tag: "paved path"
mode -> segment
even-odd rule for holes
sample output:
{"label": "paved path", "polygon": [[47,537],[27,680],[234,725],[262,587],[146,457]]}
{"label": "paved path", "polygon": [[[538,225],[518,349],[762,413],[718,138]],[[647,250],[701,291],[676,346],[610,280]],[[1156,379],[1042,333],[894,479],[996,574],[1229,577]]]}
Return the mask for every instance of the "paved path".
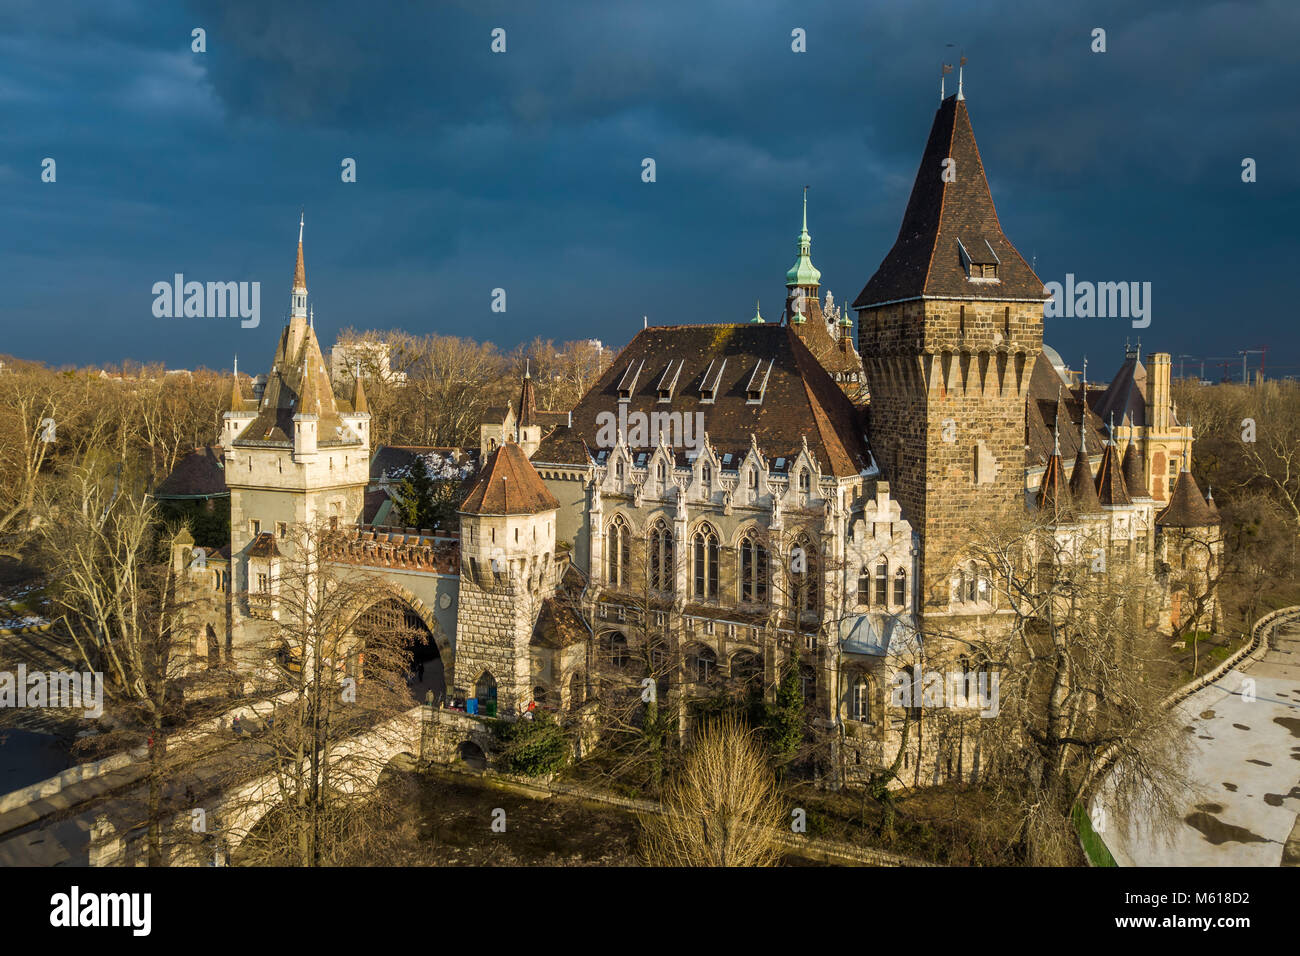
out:
{"label": "paved path", "polygon": [[[1194,739],[1187,772],[1194,782],[1177,809],[1180,821],[1171,837],[1165,840],[1148,833],[1141,820],[1114,821],[1103,839],[1121,866],[1263,866],[1300,865],[1300,621],[1277,626],[1266,655],[1197,692],[1172,711],[1177,721]],[[1243,699],[1244,681],[1253,678],[1255,701]]]}

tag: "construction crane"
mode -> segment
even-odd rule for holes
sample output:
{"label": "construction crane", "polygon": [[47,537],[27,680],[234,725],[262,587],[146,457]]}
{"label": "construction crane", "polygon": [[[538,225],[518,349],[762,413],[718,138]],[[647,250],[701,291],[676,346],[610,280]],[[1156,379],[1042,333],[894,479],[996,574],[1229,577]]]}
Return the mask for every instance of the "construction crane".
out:
{"label": "construction crane", "polygon": [[1267,347],[1265,346],[1258,349],[1239,350],[1242,360],[1243,384],[1248,384],[1247,365],[1248,356],[1251,354],[1257,354],[1261,355],[1261,360],[1260,373],[1261,379],[1264,367],[1264,357],[1267,351]]}
{"label": "construction crane", "polygon": [[[1180,361],[1179,368],[1179,379],[1185,379],[1184,366],[1184,360],[1188,358],[1196,358],[1195,356],[1188,354],[1180,354],[1178,357]],[[1203,362],[1202,364],[1202,379],[1203,377]]]}
{"label": "construction crane", "polygon": [[1210,362],[1218,365],[1223,371],[1221,382],[1225,383],[1229,381],[1229,367],[1237,361],[1235,356],[1229,357],[1208,357],[1202,362]]}

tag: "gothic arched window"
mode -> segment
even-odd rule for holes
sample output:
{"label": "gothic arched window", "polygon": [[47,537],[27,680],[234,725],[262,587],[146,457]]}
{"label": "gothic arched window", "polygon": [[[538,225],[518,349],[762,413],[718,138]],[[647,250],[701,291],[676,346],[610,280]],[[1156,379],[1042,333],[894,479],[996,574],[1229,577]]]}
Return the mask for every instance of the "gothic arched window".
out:
{"label": "gothic arched window", "polygon": [[746,603],[766,603],[768,592],[768,553],[755,532],[749,531],[740,543],[741,586],[740,601]]}
{"label": "gothic arched window", "polygon": [[718,569],[719,539],[715,530],[709,524],[703,524],[694,534],[692,542],[692,562],[693,596],[700,598],[716,598],[718,593]]}
{"label": "gothic arched window", "polygon": [[819,590],[818,586],[819,574],[817,553],[815,548],[807,538],[801,537],[795,547],[803,553],[802,562],[792,562],[790,578],[790,605],[800,611],[816,611],[819,607]]}
{"label": "gothic arched window", "polygon": [[901,565],[896,571],[894,577],[894,581],[893,604],[904,607],[907,603],[907,572]]}
{"label": "gothic arched window", "polygon": [[668,592],[673,591],[675,586],[673,535],[667,523],[661,517],[652,527],[648,541],[650,582],[653,589]]}
{"label": "gothic arched window", "polygon": [[875,604],[883,608],[887,605],[888,563],[886,559],[882,558],[876,565],[875,574]]}
{"label": "gothic arched window", "polygon": [[618,588],[624,586],[630,559],[630,529],[620,514],[611,521],[606,535],[607,583]]}

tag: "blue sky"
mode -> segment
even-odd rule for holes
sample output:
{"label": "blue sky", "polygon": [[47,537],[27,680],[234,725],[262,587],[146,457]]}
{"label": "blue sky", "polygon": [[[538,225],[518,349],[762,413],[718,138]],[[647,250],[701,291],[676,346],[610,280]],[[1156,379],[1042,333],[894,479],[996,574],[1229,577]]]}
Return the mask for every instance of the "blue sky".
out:
{"label": "blue sky", "polygon": [[[798,230],[801,187],[808,183],[813,259],[838,300],[854,298],[893,243],[938,99],[939,64],[965,52],[967,102],[1005,232],[1045,280],[1151,281],[1152,325],[1139,333],[1121,319],[1051,319],[1046,338],[1070,361],[1107,376],[1121,361],[1125,338],[1142,336],[1144,349],[1217,357],[1268,344],[1270,368],[1300,374],[1300,337],[1291,286],[1300,257],[1296,83],[1300,6],[1292,2],[941,3],[613,2],[319,3],[5,0],[0,13],[0,302],[3,352],[63,365],[140,360],[228,368],[236,351],[249,369],[268,363],[288,302],[299,210],[305,208],[307,282],[324,344],[343,326],[474,335],[508,347],[536,336],[627,342],[647,315],[652,324],[747,320],[758,297],[767,316],[779,315]],[[262,282],[262,325],[244,330],[236,319],[154,318],[152,286],[180,272],[189,280]],[[1242,158],[1257,160],[1258,182],[1241,182]],[[1106,29],[1107,53],[1091,53],[1091,31]],[[641,182],[642,158],[656,159],[657,182]],[[357,160],[357,182],[340,181],[343,158]],[[506,53],[490,52],[493,28],[506,29]],[[205,29],[207,53],[191,52],[191,30]],[[793,28],[806,30],[807,53],[791,52]],[[506,289],[507,312],[491,311],[492,289]],[[56,160],[57,182],[41,182],[43,158]]]}

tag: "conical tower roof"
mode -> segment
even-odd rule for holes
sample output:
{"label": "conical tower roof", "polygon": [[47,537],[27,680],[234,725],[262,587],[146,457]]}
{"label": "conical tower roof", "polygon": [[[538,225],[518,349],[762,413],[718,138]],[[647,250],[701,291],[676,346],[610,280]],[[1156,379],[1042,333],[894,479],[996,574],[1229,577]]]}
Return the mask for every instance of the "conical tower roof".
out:
{"label": "conical tower roof", "polygon": [[1205,527],[1219,524],[1220,518],[1209,506],[1190,472],[1185,468],[1180,473],[1177,479],[1167,507],[1157,514],[1156,521],[1159,526],[1184,528]]}
{"label": "conical tower roof", "polygon": [[1117,447],[1112,440],[1106,444],[1101,464],[1096,478],[1096,487],[1100,504],[1104,506],[1124,506],[1132,504],[1132,498],[1129,493],[1122,472]]}
{"label": "conical tower roof", "polygon": [[998,282],[984,292],[989,298],[1047,301],[1043,283],[1002,232],[964,99],[956,94],[943,100],[936,114],[895,244],[854,302],[855,309],[923,296],[966,298],[972,295],[967,263],[996,264]]}
{"label": "conical tower roof", "polygon": [[358,374],[356,378],[356,383],[354,391],[353,406],[353,411],[358,414],[369,412],[368,406],[368,402],[364,388],[362,377]]}
{"label": "conical tower roof", "polygon": [[1137,448],[1136,443],[1130,441],[1123,457],[1122,470],[1127,490],[1131,499],[1151,498],[1145,475],[1144,461]]}
{"label": "conical tower roof", "polygon": [[521,428],[537,424],[537,411],[535,393],[530,371],[530,367],[526,365],[526,369],[521,388],[518,424]]}
{"label": "conical tower roof", "polygon": [[1102,511],[1101,505],[1094,482],[1086,449],[1081,447],[1075,459],[1069,487],[1077,515],[1096,514]]}
{"label": "conical tower roof", "polygon": [[559,509],[559,503],[549,491],[521,448],[517,443],[507,441],[494,451],[476,479],[460,509],[461,513],[483,515],[517,515],[534,514]]}

